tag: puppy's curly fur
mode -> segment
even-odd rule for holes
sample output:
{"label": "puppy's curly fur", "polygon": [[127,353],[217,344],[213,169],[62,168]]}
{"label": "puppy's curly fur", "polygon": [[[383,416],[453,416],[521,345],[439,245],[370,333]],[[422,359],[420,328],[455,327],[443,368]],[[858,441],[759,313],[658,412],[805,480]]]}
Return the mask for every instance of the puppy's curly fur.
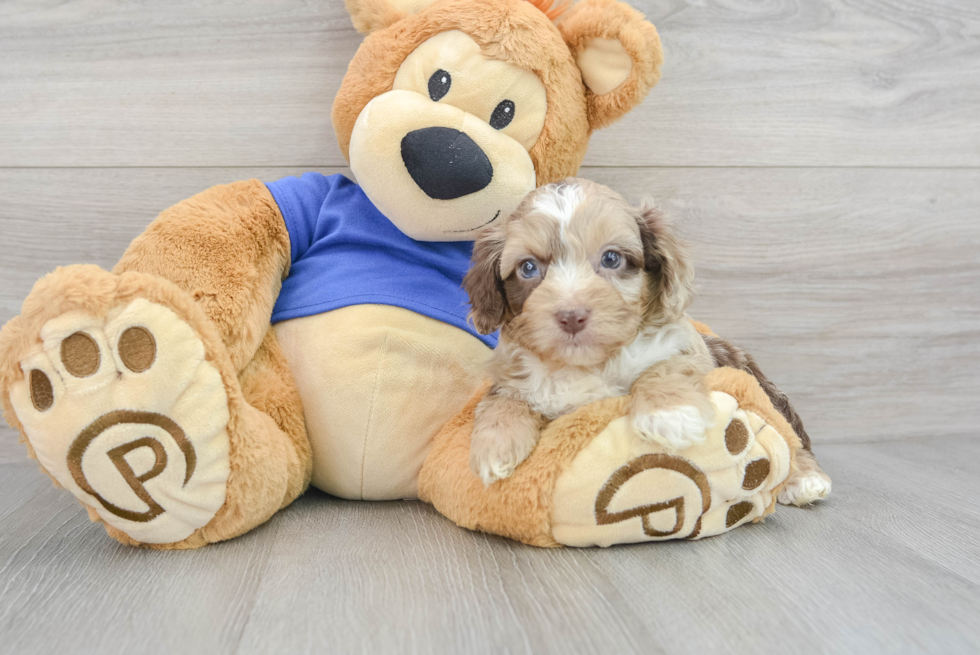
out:
{"label": "puppy's curly fur", "polygon": [[636,209],[607,187],[584,180],[571,178],[533,191],[504,223],[483,232],[475,245],[472,268],[464,282],[473,306],[471,317],[479,331],[487,333],[501,327],[501,341],[490,362],[494,385],[477,408],[471,446],[471,466],[486,484],[509,476],[535,445],[542,424],[597,399],[630,394],[632,424],[639,434],[676,451],[703,440],[705,427],[713,418],[713,407],[702,379],[715,366],[708,348],[685,314],[693,298],[693,267],[665,215],[649,205]]}

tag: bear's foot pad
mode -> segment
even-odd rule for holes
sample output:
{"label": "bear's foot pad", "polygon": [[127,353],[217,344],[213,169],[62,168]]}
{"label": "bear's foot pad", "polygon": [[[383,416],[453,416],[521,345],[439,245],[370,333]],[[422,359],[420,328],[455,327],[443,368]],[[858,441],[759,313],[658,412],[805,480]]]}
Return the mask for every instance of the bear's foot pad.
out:
{"label": "bear's foot pad", "polygon": [[228,397],[220,372],[205,356],[205,344],[192,327],[169,308],[142,298],[112,308],[102,317],[74,309],[45,323],[38,334],[42,344],[20,363],[25,377],[9,386],[11,404],[42,466],[106,523],[144,544],[178,543],[211,521],[224,503],[229,472]]}
{"label": "bear's foot pad", "polygon": [[641,438],[631,427],[627,416],[614,420],[575,457],[556,483],[552,513],[552,534],[559,543],[571,546],[587,546],[683,538],[692,539],[719,534],[765,515],[773,507],[773,493],[790,473],[791,454],[784,438],[757,414],[741,409],[733,396],[716,391],[711,394],[716,408],[716,422],[706,430],[704,442],[681,450],[670,449]]}

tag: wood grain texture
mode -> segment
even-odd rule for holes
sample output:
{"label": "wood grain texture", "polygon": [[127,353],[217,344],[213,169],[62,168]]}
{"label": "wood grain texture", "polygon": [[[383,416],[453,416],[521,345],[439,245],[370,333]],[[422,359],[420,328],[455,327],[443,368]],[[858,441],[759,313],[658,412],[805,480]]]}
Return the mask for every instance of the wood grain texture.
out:
{"label": "wood grain texture", "polygon": [[19,435],[4,422],[0,418],[0,465],[10,463],[22,463],[26,454],[26,447],[18,442]]}
{"label": "wood grain texture", "polygon": [[418,502],[369,503],[337,500],[318,492],[309,493],[256,531],[228,543],[188,552],[158,553],[119,546],[88,520],[69,493],[57,490],[27,462],[0,466],[0,653],[82,652],[117,653],[208,652],[212,653],[391,652],[454,653],[703,653],[707,652],[970,653],[980,648],[980,572],[975,555],[980,547],[980,520],[973,502],[980,490],[973,466],[980,457],[979,439],[926,439],[888,444],[833,444],[822,448],[823,465],[835,476],[835,492],[829,501],[807,510],[782,507],[768,520],[707,540],[581,550],[541,550],[460,529]]}
{"label": "wood grain texture", "polygon": [[[968,618],[980,609],[976,559],[963,556],[980,548],[980,523],[975,513],[963,511],[971,495],[980,490],[976,477],[932,450],[936,442],[924,440],[889,444],[829,445],[820,450],[824,466],[834,477],[834,495],[826,505],[795,511],[780,507],[774,517],[729,541],[707,540],[701,552],[691,553],[680,543],[669,544],[654,567],[643,547],[588,551],[588,557],[607,573],[628,603],[651,598],[668,597],[655,611],[640,614],[645,628],[689,652],[768,652],[776,634],[789,652],[969,652],[979,647]],[[951,448],[959,458],[976,462],[980,452],[977,440],[941,440],[940,450]]]}
{"label": "wood grain texture", "polygon": [[[980,166],[980,123],[975,119],[980,97],[980,9],[972,0],[633,0],[658,27],[664,43],[666,62],[662,81],[641,108],[595,138],[586,163],[605,166],[693,166],[743,165]],[[140,3],[86,0],[63,2],[11,0],[0,7],[0,166],[344,166],[330,126],[330,104],[359,41],[339,0],[311,3],[304,0]]]}
{"label": "wood grain texture", "polygon": [[4,511],[0,513],[0,628],[2,653],[66,653],[93,652],[110,653],[228,652],[248,619],[255,596],[255,586],[273,551],[269,550],[276,532],[273,524],[254,530],[243,538],[183,557],[181,552],[151,553],[122,546],[106,537],[101,527],[89,522],[85,513],[69,494],[56,488],[31,465],[0,464],[0,483]]}
{"label": "wood grain texture", "polygon": [[[691,243],[697,266],[700,295],[691,313],[754,354],[766,372],[792,397],[816,443],[903,438],[938,429],[943,434],[975,434],[980,421],[980,262],[980,227],[975,210],[980,204],[980,170],[782,169],[636,169],[586,168],[581,174],[610,185],[636,202],[646,195],[658,200]],[[212,184],[250,177],[269,180],[304,171],[290,168],[174,169],[0,170],[0,226],[7,245],[0,257],[0,322],[14,315],[36,279],[59,265],[88,262],[111,268],[128,244],[161,209]]]}

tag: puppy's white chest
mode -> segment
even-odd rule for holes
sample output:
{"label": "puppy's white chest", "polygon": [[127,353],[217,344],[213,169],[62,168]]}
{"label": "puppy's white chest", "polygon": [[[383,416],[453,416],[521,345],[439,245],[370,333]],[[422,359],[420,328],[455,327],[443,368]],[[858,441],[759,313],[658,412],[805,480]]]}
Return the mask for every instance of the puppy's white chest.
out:
{"label": "puppy's white chest", "polygon": [[549,372],[544,365],[529,367],[525,378],[513,384],[514,388],[533,409],[550,419],[563,415],[589,403],[604,399],[628,394],[632,385],[644,371],[659,362],[679,354],[690,343],[685,330],[673,324],[656,331],[644,332],[600,368],[587,370],[569,367]]}
{"label": "puppy's white chest", "polygon": [[597,374],[561,370],[542,380],[540,384],[528,390],[524,397],[532,408],[549,419],[553,419],[594,401],[628,394],[631,384],[620,380],[607,379]]}

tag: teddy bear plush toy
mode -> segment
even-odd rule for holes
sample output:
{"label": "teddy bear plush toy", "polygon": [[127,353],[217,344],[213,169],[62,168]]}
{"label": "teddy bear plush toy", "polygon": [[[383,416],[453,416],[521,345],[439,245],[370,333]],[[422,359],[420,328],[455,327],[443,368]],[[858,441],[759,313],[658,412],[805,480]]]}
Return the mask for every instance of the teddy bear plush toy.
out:
{"label": "teddy bear plush toy", "polygon": [[46,473],[79,499],[91,517],[122,543],[160,548],[191,548],[237,536],[263,523],[312,484],[331,494],[354,499],[424,498],[456,523],[541,545],[589,545],[716,534],[768,513],[797,463],[800,439],[750,373],[718,368],[709,381],[721,416],[703,445],[676,454],[637,440],[622,418],[625,399],[606,400],[551,423],[533,454],[512,477],[486,488],[468,469],[468,430],[495,337],[478,335],[466,318],[469,301],[460,286],[478,230],[512,211],[528,191],[576,173],[592,133],[635,107],[659,78],[661,50],[656,29],[628,5],[612,0],[583,0],[574,5],[537,0],[346,0],[356,29],[368,34],[351,63],[332,109],[335,132],[357,180],[310,174],[269,183],[252,180],[213,187],[166,210],[137,237],[111,273],[92,266],[62,267],[38,282],[17,316],[0,332],[0,384],[6,417]]}

